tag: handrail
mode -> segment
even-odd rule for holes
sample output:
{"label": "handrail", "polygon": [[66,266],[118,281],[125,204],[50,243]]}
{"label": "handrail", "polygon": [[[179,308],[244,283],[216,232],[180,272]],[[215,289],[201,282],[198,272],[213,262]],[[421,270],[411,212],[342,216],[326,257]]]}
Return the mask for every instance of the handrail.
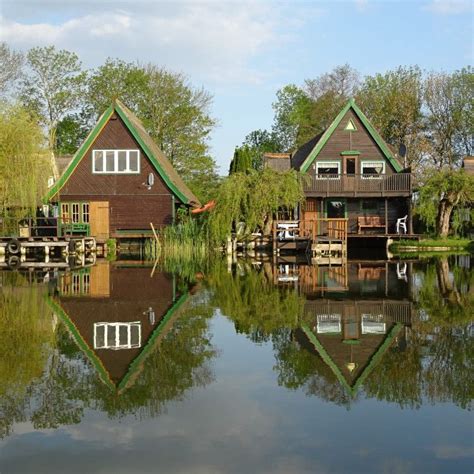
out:
{"label": "handrail", "polygon": [[307,179],[303,180],[303,187],[305,192],[329,195],[339,192],[350,193],[373,193],[379,195],[401,193],[411,193],[412,189],[412,181],[410,173],[398,173],[394,174],[379,175],[361,174],[356,174],[352,175],[342,174],[314,175],[307,175]]}
{"label": "handrail", "polygon": [[348,232],[348,218],[318,218],[320,219],[308,220],[275,220],[273,223],[272,235],[274,240],[278,238],[278,233],[282,231],[282,228],[278,225],[298,225],[295,229],[291,229],[295,238],[303,238],[315,241],[319,237],[323,237],[335,240],[341,240],[346,241]]}

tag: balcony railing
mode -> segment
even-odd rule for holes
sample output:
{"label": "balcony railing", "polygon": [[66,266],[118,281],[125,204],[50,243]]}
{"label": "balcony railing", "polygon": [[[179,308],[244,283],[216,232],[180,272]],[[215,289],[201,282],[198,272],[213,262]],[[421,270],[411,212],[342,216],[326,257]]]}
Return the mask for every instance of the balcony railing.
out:
{"label": "balcony railing", "polygon": [[387,196],[408,195],[411,193],[411,173],[397,173],[399,174],[381,175],[370,175],[366,174],[360,175],[330,174],[314,176],[315,175],[307,175],[303,181],[304,190],[306,194],[321,196],[341,195],[341,194],[354,196],[361,195]]}

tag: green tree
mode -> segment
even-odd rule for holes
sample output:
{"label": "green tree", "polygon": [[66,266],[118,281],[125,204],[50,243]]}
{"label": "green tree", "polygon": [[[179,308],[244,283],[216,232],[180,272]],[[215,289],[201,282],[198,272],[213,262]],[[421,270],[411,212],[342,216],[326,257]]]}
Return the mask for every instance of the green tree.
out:
{"label": "green tree", "polygon": [[42,131],[36,119],[21,106],[4,104],[0,109],[0,202],[1,214],[4,219],[4,224],[10,224],[9,217],[21,218],[30,212],[34,212],[37,205],[41,202],[41,198],[46,190],[47,178],[51,172],[47,155],[43,150],[44,139]]}
{"label": "green tree", "polygon": [[424,101],[427,112],[427,137],[429,145],[428,151],[432,164],[438,169],[445,167],[453,168],[458,166],[463,155],[471,155],[474,151],[474,74],[469,67],[451,74],[432,72],[427,76],[424,86]]}
{"label": "green tree", "polygon": [[80,104],[84,94],[84,88],[86,77],[86,72],[82,71],[81,62],[75,53],[65,50],[58,50],[54,46],[36,47],[27,52],[27,62],[28,70],[22,82],[21,93],[22,100],[28,109],[35,111],[41,118],[47,130],[48,136],[48,142],[50,150],[56,150],[56,133],[59,122],[68,114],[75,110]]}
{"label": "green tree", "polygon": [[357,95],[357,101],[376,128],[387,142],[395,147],[397,152],[402,144],[407,147],[406,166],[418,166],[424,155],[423,120],[422,108],[423,96],[423,84],[421,70],[417,67],[400,67],[396,69],[366,77]]}
{"label": "green tree", "polygon": [[0,96],[5,96],[20,77],[22,72],[22,68],[24,63],[24,58],[21,53],[10,49],[6,42],[0,42]]}
{"label": "green tree", "polygon": [[459,170],[444,169],[440,171],[436,170],[430,172],[420,189],[418,203],[417,201],[416,212],[425,223],[428,229],[435,230],[436,234],[441,237],[447,237],[450,230],[450,222],[453,211],[455,207],[474,202],[474,176],[465,172],[463,169]]}

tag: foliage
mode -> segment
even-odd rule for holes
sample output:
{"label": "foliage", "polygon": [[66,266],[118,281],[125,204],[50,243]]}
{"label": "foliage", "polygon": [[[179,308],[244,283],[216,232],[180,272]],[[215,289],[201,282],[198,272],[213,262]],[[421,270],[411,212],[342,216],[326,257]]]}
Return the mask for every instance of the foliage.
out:
{"label": "foliage", "polygon": [[431,171],[419,192],[419,197],[415,211],[426,225],[429,231],[434,231],[441,237],[447,237],[449,230],[449,225],[452,212],[455,207],[474,202],[474,177],[463,170],[454,170],[446,169],[441,171]]}
{"label": "foliage", "polygon": [[366,77],[357,96],[357,102],[370,119],[377,130],[389,144],[393,145],[397,152],[402,144],[407,148],[407,166],[417,166],[422,159],[423,155],[423,118],[422,111],[423,87],[421,70],[417,67],[400,67],[396,69]]}
{"label": "foliage", "polygon": [[91,118],[82,112],[68,115],[58,122],[56,133],[56,149],[57,153],[62,155],[67,154],[73,155],[78,149],[87,136],[93,125],[89,120]]}
{"label": "foliage", "polygon": [[233,158],[231,161],[229,169],[229,175],[235,173],[246,173],[253,169],[252,150],[246,144],[240,147],[236,147]]}
{"label": "foliage", "polygon": [[460,159],[465,155],[472,155],[474,151],[474,73],[469,66],[452,74],[432,72],[427,76],[424,86],[424,97],[425,105],[428,111],[427,118],[427,134],[429,145],[429,155],[434,165],[438,169],[445,167],[452,168],[460,163]]}
{"label": "foliage", "polygon": [[6,42],[0,42],[0,96],[5,97],[12,87],[18,80],[21,76],[24,59],[23,54],[10,49]]}
{"label": "foliage", "polygon": [[25,109],[18,105],[4,105],[0,109],[0,204],[1,214],[6,224],[11,223],[10,218],[22,218],[29,212],[33,213],[46,189],[47,178],[50,174],[50,169],[48,165],[48,159],[42,148],[43,142],[42,131],[34,117],[29,114]]}
{"label": "foliage", "polygon": [[58,50],[53,46],[46,47],[36,47],[29,50],[27,54],[27,63],[28,69],[21,86],[21,98],[27,108],[34,111],[40,116],[48,131],[48,142],[51,150],[56,150],[56,133],[59,122],[68,114],[79,106],[83,97],[86,78],[86,72],[82,71],[81,62],[76,54],[65,50]]}
{"label": "foliage", "polygon": [[245,138],[241,148],[247,147],[247,151],[250,156],[251,166],[254,170],[261,171],[263,168],[263,154],[269,152],[282,152],[284,151],[275,132],[269,132],[266,130],[256,130],[249,133]]}
{"label": "foliage", "polygon": [[301,180],[299,174],[293,170],[282,173],[269,169],[265,169],[261,172],[251,171],[247,173],[235,173],[230,176],[221,184],[216,197],[216,206],[209,214],[209,236],[212,242],[222,243],[226,240],[241,222],[246,223],[242,234],[247,235],[259,229],[269,231],[268,226],[272,223],[273,214],[280,209],[292,209],[304,199]]}

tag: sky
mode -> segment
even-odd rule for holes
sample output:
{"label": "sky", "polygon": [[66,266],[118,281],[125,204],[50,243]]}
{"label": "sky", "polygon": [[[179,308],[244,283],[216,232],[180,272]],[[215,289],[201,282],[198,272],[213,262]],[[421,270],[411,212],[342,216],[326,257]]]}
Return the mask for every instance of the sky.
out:
{"label": "sky", "polygon": [[265,0],[237,1],[213,0],[209,1],[109,0],[0,0],[0,40],[5,41],[14,49],[25,51],[34,46],[52,45],[76,52],[86,68],[95,68],[109,57],[155,64],[186,75],[193,86],[206,88],[214,97],[211,114],[219,122],[210,139],[211,151],[222,173],[226,174],[233,151],[252,130],[270,128],[273,120],[272,104],[279,88],[291,83],[299,85],[342,64],[348,63],[363,76],[386,71],[402,65],[418,65],[423,69],[449,72],[473,64],[473,4],[472,0],[415,0],[275,1]]}

